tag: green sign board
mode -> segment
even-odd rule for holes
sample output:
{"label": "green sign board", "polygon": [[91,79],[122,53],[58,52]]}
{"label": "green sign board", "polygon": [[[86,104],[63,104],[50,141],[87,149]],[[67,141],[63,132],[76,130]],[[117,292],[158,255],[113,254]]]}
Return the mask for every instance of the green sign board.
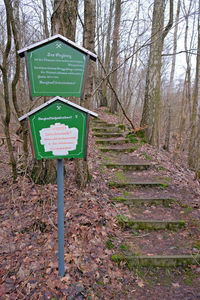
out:
{"label": "green sign board", "polygon": [[87,125],[87,113],[58,100],[53,102],[30,115],[30,122],[32,137],[33,146],[34,146],[35,157],[37,160],[44,159],[80,158],[84,158],[85,152],[86,129]]}
{"label": "green sign board", "polygon": [[70,96],[81,97],[85,70],[86,64],[86,54],[76,49],[59,39],[54,39],[56,40],[51,41],[44,45],[41,45],[35,48],[31,49],[27,51],[29,77],[31,89],[31,93],[33,97],[42,96],[59,96],[68,97]]}

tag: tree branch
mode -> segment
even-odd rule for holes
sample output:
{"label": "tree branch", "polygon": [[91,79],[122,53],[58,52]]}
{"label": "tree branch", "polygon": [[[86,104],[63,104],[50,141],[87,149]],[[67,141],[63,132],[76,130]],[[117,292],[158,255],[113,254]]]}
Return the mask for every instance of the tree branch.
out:
{"label": "tree branch", "polygon": [[170,0],[170,14],[169,21],[163,32],[162,37],[163,42],[164,40],[167,35],[173,24],[173,0]]}
{"label": "tree branch", "polygon": [[[134,130],[135,128],[131,120],[130,119],[127,115],[122,105],[116,92],[111,83],[109,79],[109,77],[106,78],[109,85],[116,98],[117,101],[125,117],[130,124],[132,129]],[[105,69],[102,62],[101,61],[99,57],[98,56],[98,60],[105,74],[106,74],[106,70]]]}

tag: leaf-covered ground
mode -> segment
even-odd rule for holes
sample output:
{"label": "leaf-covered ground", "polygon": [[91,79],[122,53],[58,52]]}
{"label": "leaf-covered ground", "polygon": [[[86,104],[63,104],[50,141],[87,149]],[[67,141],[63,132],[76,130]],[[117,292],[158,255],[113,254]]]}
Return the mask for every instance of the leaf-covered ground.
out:
{"label": "leaf-covered ground", "polygon": [[[75,182],[73,161],[65,161],[66,174],[65,181],[65,264],[66,272],[63,278],[58,277],[57,242],[57,185],[38,186],[33,183],[28,177],[19,176],[18,181],[13,185],[10,170],[1,163],[0,208],[0,299],[32,299],[92,299],[118,299],[123,300],[174,299],[195,300],[200,299],[200,266],[193,265],[186,268],[164,269],[140,268],[128,269],[122,262],[119,267],[111,258],[114,252],[113,247],[122,247],[122,242],[126,234],[121,228],[115,218],[124,208],[119,204],[113,204],[112,196],[120,195],[117,189],[108,187],[108,181],[113,174],[112,169],[107,170],[102,163],[102,155],[95,144],[95,140],[90,132],[88,161],[92,179],[84,190],[78,190]],[[199,251],[200,243],[199,237],[200,233],[199,223],[200,215],[200,185],[194,178],[194,173],[190,171],[180,159],[175,162],[170,154],[153,148],[148,145],[144,145],[133,154],[134,157],[150,159],[156,168],[156,174],[169,177],[171,181],[167,192],[185,204],[178,212],[187,217],[190,212],[190,227],[182,232],[181,238],[184,239],[184,235],[192,235],[196,243],[195,251]],[[112,123],[120,123],[118,117],[107,114],[102,108],[98,110],[100,118]],[[148,233],[140,233],[135,237],[140,245],[145,243]],[[0,160],[7,161],[7,147],[1,146]],[[134,190],[135,195],[140,192]],[[159,193],[166,193],[160,189]],[[145,214],[148,215],[148,207]],[[153,167],[152,174],[155,170]]]}

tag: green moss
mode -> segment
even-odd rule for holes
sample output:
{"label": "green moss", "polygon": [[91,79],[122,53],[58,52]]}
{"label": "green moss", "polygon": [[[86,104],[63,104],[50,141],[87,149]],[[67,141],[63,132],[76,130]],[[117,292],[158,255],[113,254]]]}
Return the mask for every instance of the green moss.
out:
{"label": "green moss", "polygon": [[131,196],[131,193],[127,191],[124,191],[123,193],[125,197]]}
{"label": "green moss", "polygon": [[162,171],[166,171],[166,168],[162,166],[158,166],[158,170]]}
{"label": "green moss", "polygon": [[136,136],[140,138],[145,138],[144,134],[144,130],[141,129],[136,131]]}
{"label": "green moss", "polygon": [[110,156],[104,155],[103,156],[103,160],[104,158],[107,163],[108,163],[112,162],[112,158]]}
{"label": "green moss", "polygon": [[152,157],[148,155],[145,153],[141,153],[140,156],[144,156],[146,159],[151,160],[152,160]]}
{"label": "green moss", "polygon": [[164,180],[170,182],[170,178],[168,177],[164,177]]}
{"label": "green moss", "polygon": [[108,238],[112,241],[113,241],[117,238],[111,234],[108,234]]}
{"label": "green moss", "polygon": [[126,251],[130,249],[130,245],[126,244],[120,244],[119,247],[122,251]]}
{"label": "green moss", "polygon": [[197,273],[196,273],[192,270],[190,268],[186,268],[184,274],[184,283],[189,286],[192,286],[194,282],[194,279],[198,276]]}
{"label": "green moss", "polygon": [[168,185],[167,183],[163,183],[158,186],[162,189],[164,189],[169,186]]}
{"label": "green moss", "polygon": [[137,144],[138,142],[138,141],[137,137],[133,134],[127,134],[126,137],[129,141],[130,143]]}
{"label": "green moss", "polygon": [[192,224],[192,225],[196,227],[196,230],[200,231],[200,225],[197,219],[192,218],[191,220],[190,218],[190,220]]}
{"label": "green moss", "polygon": [[126,198],[122,197],[114,197],[112,200],[116,202],[125,202],[128,200]]}
{"label": "green moss", "polygon": [[121,227],[124,228],[129,227],[127,228],[132,228],[133,226],[133,221],[131,220],[126,216],[122,214],[121,214],[117,216],[116,215],[116,219]]}
{"label": "green moss", "polygon": [[187,214],[191,213],[193,210],[193,208],[189,205],[184,209],[184,213]]}
{"label": "green moss", "polygon": [[120,181],[125,181],[125,177],[123,172],[121,171],[117,171],[115,174],[116,179]]}
{"label": "green moss", "polygon": [[114,245],[111,240],[107,240],[106,243],[106,247],[110,250],[114,248]]}
{"label": "green moss", "polygon": [[105,114],[106,113],[110,115],[115,115],[109,110],[105,110]]}
{"label": "green moss", "polygon": [[89,167],[87,167],[88,178],[88,182],[91,182],[92,179],[92,175],[90,171],[89,172]]}
{"label": "green moss", "polygon": [[146,144],[147,142],[145,138],[143,138],[140,140],[140,144]]}
{"label": "green moss", "polygon": [[123,256],[120,254],[115,254],[113,255],[112,255],[111,259],[113,260],[111,261],[117,262],[119,264],[122,260],[123,262]]}
{"label": "green moss", "polygon": [[200,181],[200,170],[197,170],[195,174],[195,179],[199,181]]}
{"label": "green moss", "polygon": [[124,124],[118,124],[117,126],[120,130],[125,131],[126,127],[126,125]]}
{"label": "green moss", "polygon": [[106,284],[104,282],[99,280],[98,282],[97,280],[97,284],[103,286]]}
{"label": "green moss", "polygon": [[192,248],[196,248],[196,249],[200,250],[200,242],[198,241],[196,241],[192,246]]}

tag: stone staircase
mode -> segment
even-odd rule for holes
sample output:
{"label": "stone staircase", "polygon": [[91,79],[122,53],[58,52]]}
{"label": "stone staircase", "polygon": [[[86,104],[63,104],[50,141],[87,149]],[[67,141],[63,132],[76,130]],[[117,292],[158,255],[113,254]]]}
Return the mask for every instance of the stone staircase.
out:
{"label": "stone staircase", "polygon": [[170,178],[162,177],[155,173],[155,165],[150,161],[141,156],[134,155],[134,151],[141,145],[139,137],[138,142],[133,144],[128,138],[127,133],[122,125],[109,124],[104,121],[98,119],[93,121],[92,128],[92,133],[96,140],[96,144],[102,154],[102,164],[105,168],[106,175],[108,179],[108,185],[112,191],[113,196],[112,201],[119,213],[114,220],[121,228],[124,233],[123,239],[112,236],[107,243],[112,251],[112,260],[119,264],[123,263],[130,267],[134,266],[157,267],[165,267],[193,265],[198,265],[200,262],[200,257],[199,252],[193,251],[193,240],[187,232],[187,219],[182,219],[181,209],[181,203],[170,195]]}

